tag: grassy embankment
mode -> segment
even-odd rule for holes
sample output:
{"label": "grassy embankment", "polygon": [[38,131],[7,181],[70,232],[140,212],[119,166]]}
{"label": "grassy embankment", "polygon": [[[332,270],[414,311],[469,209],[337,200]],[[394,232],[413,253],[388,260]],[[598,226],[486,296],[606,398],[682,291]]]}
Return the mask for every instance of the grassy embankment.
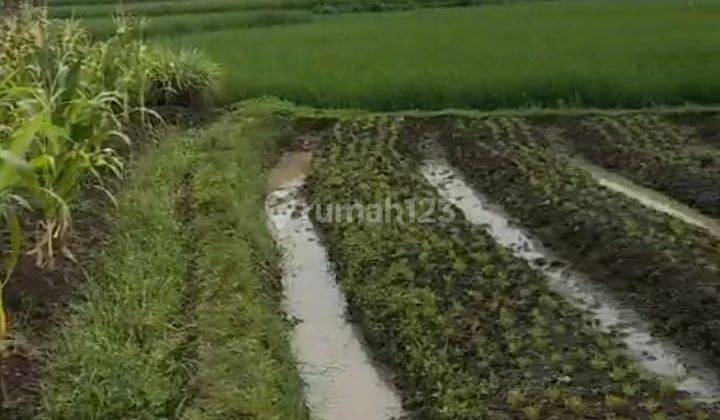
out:
{"label": "grassy embankment", "polygon": [[[312,21],[312,15],[306,11],[284,10],[276,11],[240,11],[216,12],[203,14],[202,20],[193,12],[182,14],[162,16],[155,16],[147,19],[143,31],[144,36],[153,37],[166,35],[196,33],[232,28],[238,29],[282,25],[289,25],[308,22]],[[83,19],[83,23],[96,37],[105,37],[111,35],[114,29],[111,18],[103,17]]]}
{"label": "grassy embankment", "polygon": [[46,411],[51,418],[167,418],[216,419],[248,417],[287,419],[306,417],[298,378],[278,306],[275,273],[277,254],[263,225],[264,172],[283,133],[283,122],[263,112],[240,111],[231,115],[199,135],[173,137],[138,163],[132,182],[120,196],[117,218],[111,229],[108,245],[82,291],[83,298],[73,309],[71,319],[63,329],[46,374],[44,396]]}

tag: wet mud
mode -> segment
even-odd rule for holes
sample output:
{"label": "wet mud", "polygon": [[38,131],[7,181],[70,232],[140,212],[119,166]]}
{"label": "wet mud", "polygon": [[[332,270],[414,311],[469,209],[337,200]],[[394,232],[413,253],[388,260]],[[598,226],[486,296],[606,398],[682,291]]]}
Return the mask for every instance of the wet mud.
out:
{"label": "wet mud", "polygon": [[649,372],[676,381],[678,390],[686,392],[698,400],[714,401],[720,398],[720,380],[699,354],[685,351],[669,342],[659,339],[651,334],[649,326],[631,309],[623,307],[605,290],[591,281],[586,275],[571,268],[568,263],[560,260],[529,233],[513,225],[502,209],[489,203],[487,199],[470,188],[448,163],[442,159],[426,160],[421,170],[426,179],[437,188],[440,194],[462,210],[469,221],[484,226],[498,243],[512,250],[515,255],[528,261],[532,266],[545,274],[552,289],[597,319],[602,330],[616,333],[640,365]]}

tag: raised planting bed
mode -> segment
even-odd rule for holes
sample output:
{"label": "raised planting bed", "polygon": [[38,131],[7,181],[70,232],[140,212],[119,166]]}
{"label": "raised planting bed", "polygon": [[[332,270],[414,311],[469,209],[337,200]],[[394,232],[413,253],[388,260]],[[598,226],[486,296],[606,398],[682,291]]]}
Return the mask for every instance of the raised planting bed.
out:
{"label": "raised planting bed", "polygon": [[720,149],[701,147],[702,143],[692,132],[654,116],[642,115],[616,117],[600,116],[574,121],[562,136],[571,144],[572,148],[594,163],[611,170],[617,171],[628,178],[644,186],[655,189],[711,216],[720,217]]}
{"label": "raised planting bed", "polygon": [[108,217],[108,238],[96,264],[88,267],[88,278],[81,288],[81,296],[70,309],[69,320],[56,326],[58,334],[48,355],[49,362],[42,378],[42,411],[36,416],[17,418],[88,419],[238,419],[242,418],[304,420],[308,415],[288,335],[290,328],[280,307],[278,253],[264,225],[265,170],[272,165],[287,132],[287,120],[273,116],[274,107],[248,104],[229,114],[210,127],[172,136],[140,158],[129,182],[118,195],[118,209]]}
{"label": "raised planting bed", "polygon": [[407,408],[420,419],[541,418],[598,418],[613,414],[635,418],[665,415],[680,418],[694,416],[692,405],[670,385],[652,379],[629,360],[615,338],[598,331],[592,320],[550,290],[544,277],[523,260],[513,257],[510,251],[496,244],[486,231],[468,222],[456,207],[454,220],[440,206],[428,215],[438,220],[421,223],[407,216],[399,219],[396,212],[381,219],[361,218],[359,213],[330,216],[327,205],[364,205],[394,203],[422,215],[430,203],[438,203],[438,192],[419,174],[416,161],[399,149],[402,121],[377,118],[344,121],[335,126],[333,135],[316,153],[313,173],[308,181],[308,199],[316,205],[311,215],[323,233],[341,287],[348,299],[351,313],[376,357],[393,369]]}
{"label": "raised planting bed", "polygon": [[518,221],[527,227],[555,251],[597,282],[607,287],[622,301],[634,308],[652,324],[656,333],[676,339],[683,346],[703,352],[717,365],[720,355],[720,242],[705,231],[661,213],[650,210],[632,199],[599,186],[590,174],[573,166],[568,157],[543,145],[543,140],[524,120],[515,118],[485,118],[476,120],[417,121],[413,130],[408,130],[408,137],[420,130],[442,136],[441,142],[451,162],[460,169],[475,188],[501,205]]}
{"label": "raised planting bed", "polygon": [[282,285],[280,281],[279,253],[265,225],[264,197],[266,192],[266,176],[275,161],[288,132],[286,119],[274,115],[272,106],[246,105],[227,115],[206,130],[194,141],[197,158],[191,175],[192,207],[188,215],[188,227],[192,232],[194,258],[189,280],[193,289],[189,305],[193,310],[189,317],[195,342],[194,370],[182,418],[201,420],[257,418],[263,419],[304,420],[308,418],[302,384],[290,344],[290,326],[281,307]]}
{"label": "raised planting bed", "polygon": [[685,113],[673,115],[670,120],[688,129],[692,130],[697,138],[705,145],[709,146],[720,147],[720,114],[713,112],[708,112],[704,113],[699,112],[695,113]]}

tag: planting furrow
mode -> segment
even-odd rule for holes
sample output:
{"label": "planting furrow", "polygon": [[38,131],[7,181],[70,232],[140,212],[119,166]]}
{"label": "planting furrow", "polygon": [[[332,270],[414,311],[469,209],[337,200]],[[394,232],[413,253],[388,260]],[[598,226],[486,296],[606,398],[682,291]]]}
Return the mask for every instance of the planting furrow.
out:
{"label": "planting furrow", "polygon": [[297,206],[303,206],[302,192],[304,172],[297,164],[307,160],[304,152],[286,155],[270,177],[273,182],[281,181],[276,190],[270,196],[268,211],[275,238],[284,251],[284,277],[283,282],[286,306],[289,314],[299,321],[294,329],[294,346],[300,365],[301,374],[306,384],[308,405],[314,418],[326,420],[341,419],[371,419],[386,420],[398,418],[403,414],[400,399],[373,364],[355,330],[345,319],[345,299],[338,289],[325,251],[306,212],[293,216]]}
{"label": "planting furrow", "polygon": [[592,162],[607,169],[616,171],[641,185],[657,190],[713,217],[720,217],[720,151],[707,148],[700,150],[695,147],[701,143],[691,135],[683,131],[677,126],[664,121],[657,117],[636,115],[623,117],[596,117],[583,120],[563,135],[572,147]]}
{"label": "planting furrow", "polygon": [[606,291],[591,283],[587,275],[567,267],[566,263],[559,260],[532,235],[513,224],[503,210],[495,207],[483,196],[474,192],[444,159],[435,157],[425,162],[422,168],[422,173],[428,181],[437,188],[441,195],[461,209],[470,222],[487,227],[488,231],[499,244],[508,248],[518,257],[524,259],[546,276],[552,289],[572,302],[599,321],[600,328],[606,332],[616,334],[643,368],[654,374],[665,377],[677,383],[677,389],[703,400],[714,400],[720,397],[720,383],[713,369],[709,368],[699,355],[686,352],[676,346],[653,337],[648,327],[633,310],[621,307]]}
{"label": "planting furrow", "polygon": [[310,214],[322,229],[341,287],[348,299],[350,311],[377,357],[394,369],[408,409],[421,418],[446,419],[504,418],[521,415],[529,418],[603,416],[611,413],[634,417],[661,416],[682,417],[691,415],[692,405],[667,384],[653,379],[628,358],[616,338],[599,330],[588,315],[551,290],[544,275],[493,239],[484,229],[469,222],[454,207],[444,208],[439,217],[433,212],[442,201],[436,190],[418,171],[417,162],[399,150],[399,121],[364,119],[338,123],[332,139],[319,151],[308,185],[310,202],[316,206]]}
{"label": "planting furrow", "polygon": [[700,143],[694,147],[700,151],[709,150],[719,151],[720,141],[720,116],[716,113],[709,114],[707,113],[688,113],[684,115],[677,115],[670,119],[672,122],[677,124],[682,127],[691,131]]}
{"label": "planting furrow", "polygon": [[640,186],[625,178],[586,161],[582,159],[572,158],[571,162],[575,166],[586,171],[602,186],[631,198],[637,201],[644,206],[656,211],[662,212],[679,219],[685,222],[703,229],[715,237],[720,238],[720,221],[706,216],[702,213],[653,190]]}
{"label": "planting furrow", "polygon": [[575,167],[567,157],[543,146],[523,120],[510,118],[488,118],[475,121],[459,121],[442,127],[451,131],[451,137],[443,141],[450,162],[462,170],[472,186],[499,204],[557,253],[614,293],[616,298],[638,311],[652,326],[655,333],[676,339],[681,345],[700,351],[712,359],[716,369],[720,351],[720,241],[704,230],[662,213],[647,208],[635,200],[601,186],[585,171]]}

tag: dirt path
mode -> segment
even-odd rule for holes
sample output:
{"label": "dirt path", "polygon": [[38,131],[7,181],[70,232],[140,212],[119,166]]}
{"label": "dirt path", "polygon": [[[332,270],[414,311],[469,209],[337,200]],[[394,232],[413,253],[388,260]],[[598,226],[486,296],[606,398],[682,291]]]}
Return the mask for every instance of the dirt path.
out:
{"label": "dirt path", "polygon": [[294,329],[293,346],[299,362],[301,374],[306,384],[306,396],[313,418],[328,420],[356,420],[376,419],[381,420],[397,418],[403,415],[400,397],[383,377],[382,370],[375,366],[354,327],[345,319],[346,305],[345,297],[338,288],[325,251],[306,212],[293,214],[296,208],[303,205],[301,191],[305,174],[309,168],[311,155],[305,151],[285,155],[270,176],[270,186],[276,190],[270,195],[268,208],[274,236],[283,250],[285,306],[289,314],[299,321]]}
{"label": "dirt path", "polygon": [[678,390],[687,392],[698,400],[713,401],[720,398],[720,380],[699,355],[684,351],[673,345],[653,337],[650,330],[634,311],[620,307],[608,293],[590,282],[585,275],[568,268],[566,263],[560,261],[528,233],[512,225],[502,209],[488,205],[487,200],[469,187],[443,159],[427,160],[421,170],[428,181],[437,188],[440,194],[462,210],[470,222],[487,226],[489,232],[498,243],[509,248],[516,256],[528,260],[531,265],[545,274],[552,289],[564,296],[598,320],[602,329],[606,331],[617,331],[630,352],[645,369],[652,373],[677,381]]}

